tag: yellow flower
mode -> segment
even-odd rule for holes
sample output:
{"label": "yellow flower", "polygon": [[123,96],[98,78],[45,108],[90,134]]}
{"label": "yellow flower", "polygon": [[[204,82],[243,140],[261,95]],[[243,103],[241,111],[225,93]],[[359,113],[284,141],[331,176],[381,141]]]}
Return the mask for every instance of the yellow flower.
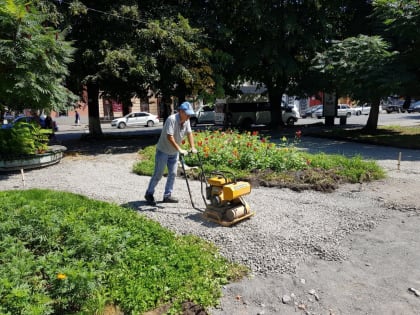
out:
{"label": "yellow flower", "polygon": [[284,135],[281,140],[284,142],[287,142],[287,139]]}
{"label": "yellow flower", "polygon": [[66,275],[62,273],[58,273],[57,275],[57,279],[59,280],[63,280],[67,278],[67,276]]}

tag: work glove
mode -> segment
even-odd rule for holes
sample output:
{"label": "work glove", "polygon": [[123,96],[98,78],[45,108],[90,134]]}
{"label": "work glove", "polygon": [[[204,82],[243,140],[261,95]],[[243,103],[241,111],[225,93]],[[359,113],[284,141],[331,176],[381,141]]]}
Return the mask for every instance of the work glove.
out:
{"label": "work glove", "polygon": [[179,149],[180,156],[181,155],[186,156],[188,153],[188,151],[183,149]]}
{"label": "work glove", "polygon": [[199,153],[198,152],[196,148],[191,148],[191,153],[195,154]]}

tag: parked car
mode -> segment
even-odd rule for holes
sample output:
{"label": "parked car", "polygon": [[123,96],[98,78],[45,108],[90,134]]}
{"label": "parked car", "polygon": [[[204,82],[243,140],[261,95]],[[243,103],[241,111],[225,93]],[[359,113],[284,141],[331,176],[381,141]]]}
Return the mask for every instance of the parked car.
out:
{"label": "parked car", "polygon": [[128,114],[120,118],[115,119],[111,121],[111,126],[116,127],[120,129],[123,129],[128,126],[134,127],[139,126],[144,126],[151,127],[159,123],[159,119],[156,115],[146,112],[135,112]]}
{"label": "parked car", "polygon": [[417,112],[420,113],[420,101],[419,101],[412,103],[410,106],[407,110],[408,114],[409,113]]}
{"label": "parked car", "polygon": [[[42,128],[45,128],[45,120],[40,118],[39,117],[37,121],[34,116],[26,116],[22,115],[17,117],[11,122],[6,124],[4,124],[2,125],[2,129],[9,129],[13,127],[16,123],[23,122],[31,123],[32,122],[38,122]],[[57,123],[53,122],[55,127],[55,131],[59,130],[58,129]]]}
{"label": "parked car", "polygon": [[4,115],[3,120],[4,122],[8,123],[12,121],[15,117],[14,115],[8,112],[7,111]]}
{"label": "parked car", "polygon": [[302,118],[311,117],[315,116],[314,115],[314,112],[318,110],[318,109],[322,107],[322,105],[314,105],[316,106],[312,106],[306,109],[301,115]]}
{"label": "parked car", "polygon": [[[255,125],[268,125],[271,121],[271,104],[265,101],[259,102],[226,102],[226,100],[221,100],[216,103],[215,124],[234,128],[238,127],[244,129],[248,129]],[[285,124],[289,126],[292,126],[301,118],[296,106],[283,104],[281,107],[282,113],[282,119]]]}
{"label": "parked car", "polygon": [[386,111],[388,114],[394,112],[401,113],[399,112],[404,112],[402,105],[396,104],[383,104],[382,107],[382,109]]}
{"label": "parked car", "polygon": [[323,117],[323,105],[319,105],[319,107],[314,111],[312,115],[317,118],[320,119]]}
{"label": "parked car", "polygon": [[[351,116],[353,112],[353,108],[346,104],[338,104],[337,107],[337,117],[347,117],[347,118]],[[321,105],[313,114],[313,116],[318,117],[316,118],[320,119],[325,116],[324,115],[323,110],[323,106]]]}
{"label": "parked car", "polygon": [[353,108],[346,104],[338,104],[337,107],[337,117],[347,117],[347,118],[351,116],[353,112]]}
{"label": "parked car", "polygon": [[[387,100],[387,101],[382,103],[381,106],[382,106],[382,110],[385,110],[388,114],[394,112],[401,113],[405,113],[407,109],[406,110],[403,106],[405,101],[403,100],[396,100],[398,101],[392,100]],[[411,103],[412,105],[414,102],[414,100],[412,100]]]}
{"label": "parked car", "polygon": [[358,106],[354,107],[353,109],[354,113],[356,116],[363,115],[369,115],[371,108],[371,106],[369,104],[365,103],[365,104]]}
{"label": "parked car", "polygon": [[[18,116],[9,123],[1,126],[2,129],[9,129],[13,127],[16,124],[20,122],[26,122],[28,123],[33,122],[35,121],[35,117],[31,116]],[[43,120],[39,119],[39,123],[41,124],[41,127],[44,127]]]}
{"label": "parked car", "polygon": [[210,124],[214,124],[215,120],[215,115],[214,106],[204,105],[199,107],[199,108],[195,113],[195,115],[190,116],[189,120],[191,125],[191,126],[195,127],[198,124],[202,124],[206,123]]}
{"label": "parked car", "polygon": [[297,109],[296,105],[288,105],[290,104],[284,105],[284,104],[281,106],[282,110],[282,119],[285,124],[289,126],[293,126],[298,120],[300,118],[301,118],[298,108]]}

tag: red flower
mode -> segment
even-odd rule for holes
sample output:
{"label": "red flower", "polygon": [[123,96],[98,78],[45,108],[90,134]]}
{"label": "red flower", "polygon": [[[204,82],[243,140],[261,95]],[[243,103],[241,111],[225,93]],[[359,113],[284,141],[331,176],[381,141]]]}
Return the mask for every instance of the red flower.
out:
{"label": "red flower", "polygon": [[182,140],[182,144],[184,145],[185,144],[185,140]]}
{"label": "red flower", "polygon": [[297,130],[295,134],[297,138],[300,138],[302,134],[301,130],[298,130],[298,132]]}

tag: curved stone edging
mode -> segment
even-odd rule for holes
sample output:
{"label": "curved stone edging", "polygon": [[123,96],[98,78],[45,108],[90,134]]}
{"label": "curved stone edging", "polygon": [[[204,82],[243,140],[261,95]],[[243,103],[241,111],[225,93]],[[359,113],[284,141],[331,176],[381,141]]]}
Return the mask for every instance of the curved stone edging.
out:
{"label": "curved stone edging", "polygon": [[15,159],[0,160],[0,172],[3,172],[30,169],[44,167],[55,164],[61,161],[64,154],[64,152],[68,149],[64,146],[58,145],[52,145],[54,146],[49,146],[47,152],[40,154],[30,155],[26,156],[22,156]]}

